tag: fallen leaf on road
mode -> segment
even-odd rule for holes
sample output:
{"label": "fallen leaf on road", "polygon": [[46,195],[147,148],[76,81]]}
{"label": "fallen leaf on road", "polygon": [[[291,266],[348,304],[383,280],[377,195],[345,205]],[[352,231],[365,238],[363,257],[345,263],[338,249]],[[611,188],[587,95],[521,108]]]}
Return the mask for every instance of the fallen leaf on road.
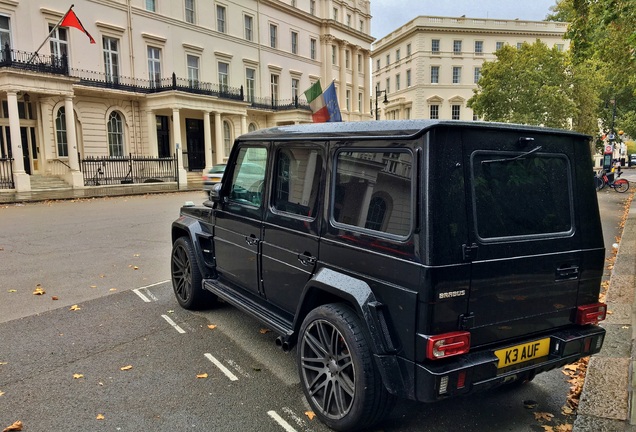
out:
{"label": "fallen leaf on road", "polygon": [[133,268],[132,266],[133,270],[137,270],[140,268],[137,266],[133,266]]}
{"label": "fallen leaf on road", "polygon": [[544,431],[545,432],[555,432],[553,427],[551,426],[543,425],[542,427]]}
{"label": "fallen leaf on road", "polygon": [[105,278],[105,275],[104,274],[100,274],[99,277],[101,278]]}
{"label": "fallen leaf on road", "polygon": [[18,291],[14,289],[13,289],[8,290],[9,293],[14,293]]}
{"label": "fallen leaf on road", "polygon": [[97,286],[95,285],[91,285],[90,288],[97,288]]}
{"label": "fallen leaf on road", "polygon": [[96,417],[97,420],[104,420],[105,418],[103,414],[98,414]]}
{"label": "fallen leaf on road", "polygon": [[271,332],[271,330],[266,328],[261,328],[259,331],[259,333],[264,334]]}
{"label": "fallen leaf on road", "polygon": [[121,367],[120,370],[122,371],[126,371],[131,369],[134,367],[131,365],[126,365],[128,366]]}
{"label": "fallen leaf on road", "polygon": [[117,288],[112,288],[108,291],[114,292],[112,291],[117,291]]}
{"label": "fallen leaf on road", "polygon": [[197,373],[196,378],[203,379],[208,378],[208,374],[206,373],[201,373],[203,374],[198,374]]}
{"label": "fallen leaf on road", "polygon": [[571,424],[563,424],[556,427],[555,432],[572,432],[573,428],[573,425]]}
{"label": "fallen leaf on road", "polygon": [[3,396],[5,393],[6,392],[0,391],[0,396]]}
{"label": "fallen leaf on road", "polygon": [[304,414],[311,420],[313,420],[313,418],[314,418],[316,414],[312,411],[306,411]]}
{"label": "fallen leaf on road", "polygon": [[82,374],[75,374],[74,373],[73,378],[76,379],[84,378],[84,375]]}
{"label": "fallen leaf on road", "polygon": [[551,421],[554,416],[553,414],[545,412],[536,412],[534,413],[535,419],[540,421],[543,420],[547,421]]}
{"label": "fallen leaf on road", "polygon": [[41,295],[45,294],[45,291],[39,283],[38,285],[37,283],[36,288],[33,293],[33,295]]}
{"label": "fallen leaf on road", "polygon": [[56,296],[52,296],[52,300],[55,301],[60,299]]}
{"label": "fallen leaf on road", "polygon": [[69,309],[71,311],[77,311],[81,309],[77,304],[76,305],[72,305]]}
{"label": "fallen leaf on road", "polygon": [[562,414],[565,415],[570,415],[574,413],[574,410],[568,406],[567,405],[562,407]]}
{"label": "fallen leaf on road", "polygon": [[139,255],[141,254],[135,254],[132,256],[137,257],[141,256]]}
{"label": "fallen leaf on road", "polygon": [[218,325],[211,324],[207,326],[209,327],[207,328],[211,329],[215,329],[217,326]]}
{"label": "fallen leaf on road", "polygon": [[21,420],[20,422],[19,420],[15,422],[10,426],[6,427],[2,432],[21,431],[22,431],[23,424]]}

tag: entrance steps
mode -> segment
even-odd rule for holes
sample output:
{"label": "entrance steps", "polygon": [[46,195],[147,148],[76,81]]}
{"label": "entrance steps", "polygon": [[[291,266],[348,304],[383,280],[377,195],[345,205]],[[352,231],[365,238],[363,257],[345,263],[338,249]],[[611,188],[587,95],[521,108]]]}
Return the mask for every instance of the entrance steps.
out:
{"label": "entrance steps", "polygon": [[48,191],[65,190],[72,189],[70,185],[60,178],[59,177],[42,175],[38,174],[34,174],[30,176],[31,191]]}
{"label": "entrance steps", "polygon": [[188,189],[195,189],[198,187],[203,188],[202,171],[188,171],[187,174],[187,179]]}

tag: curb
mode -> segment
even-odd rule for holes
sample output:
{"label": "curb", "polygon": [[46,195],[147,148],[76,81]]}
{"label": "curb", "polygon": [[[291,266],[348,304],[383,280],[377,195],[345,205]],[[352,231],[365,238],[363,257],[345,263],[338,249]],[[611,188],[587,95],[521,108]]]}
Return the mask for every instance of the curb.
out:
{"label": "curb", "polygon": [[636,319],[635,313],[636,271],[636,209],[633,198],[625,223],[611,276],[606,301],[608,308],[608,318],[601,324],[607,332],[602,351],[590,359],[576,419],[573,426],[574,432],[603,432],[636,431],[636,412],[633,408],[636,403],[636,377],[633,373],[636,369],[636,350],[633,342],[636,337],[634,323]]}

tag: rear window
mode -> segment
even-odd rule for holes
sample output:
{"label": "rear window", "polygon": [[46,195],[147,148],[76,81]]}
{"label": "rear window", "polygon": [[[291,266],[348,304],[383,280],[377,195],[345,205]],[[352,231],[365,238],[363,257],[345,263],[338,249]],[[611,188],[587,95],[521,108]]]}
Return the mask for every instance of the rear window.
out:
{"label": "rear window", "polygon": [[473,198],[473,206],[476,217],[475,223],[478,237],[485,241],[495,241],[501,238],[548,237],[571,234],[573,230],[572,185],[569,162],[565,155],[541,153],[526,155],[522,153],[510,152],[476,151],[471,157]]}

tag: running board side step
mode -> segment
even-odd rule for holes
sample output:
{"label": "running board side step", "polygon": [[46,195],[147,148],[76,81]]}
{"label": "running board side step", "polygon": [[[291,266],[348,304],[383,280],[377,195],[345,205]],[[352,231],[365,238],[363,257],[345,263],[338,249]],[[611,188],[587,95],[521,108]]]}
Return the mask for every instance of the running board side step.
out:
{"label": "running board side step", "polygon": [[237,291],[227,286],[215,279],[206,279],[203,283],[203,288],[215,294],[220,298],[267,325],[272,330],[280,335],[285,340],[289,339],[293,332],[292,322],[279,314],[274,313],[269,309],[261,305],[260,302],[250,296]]}

